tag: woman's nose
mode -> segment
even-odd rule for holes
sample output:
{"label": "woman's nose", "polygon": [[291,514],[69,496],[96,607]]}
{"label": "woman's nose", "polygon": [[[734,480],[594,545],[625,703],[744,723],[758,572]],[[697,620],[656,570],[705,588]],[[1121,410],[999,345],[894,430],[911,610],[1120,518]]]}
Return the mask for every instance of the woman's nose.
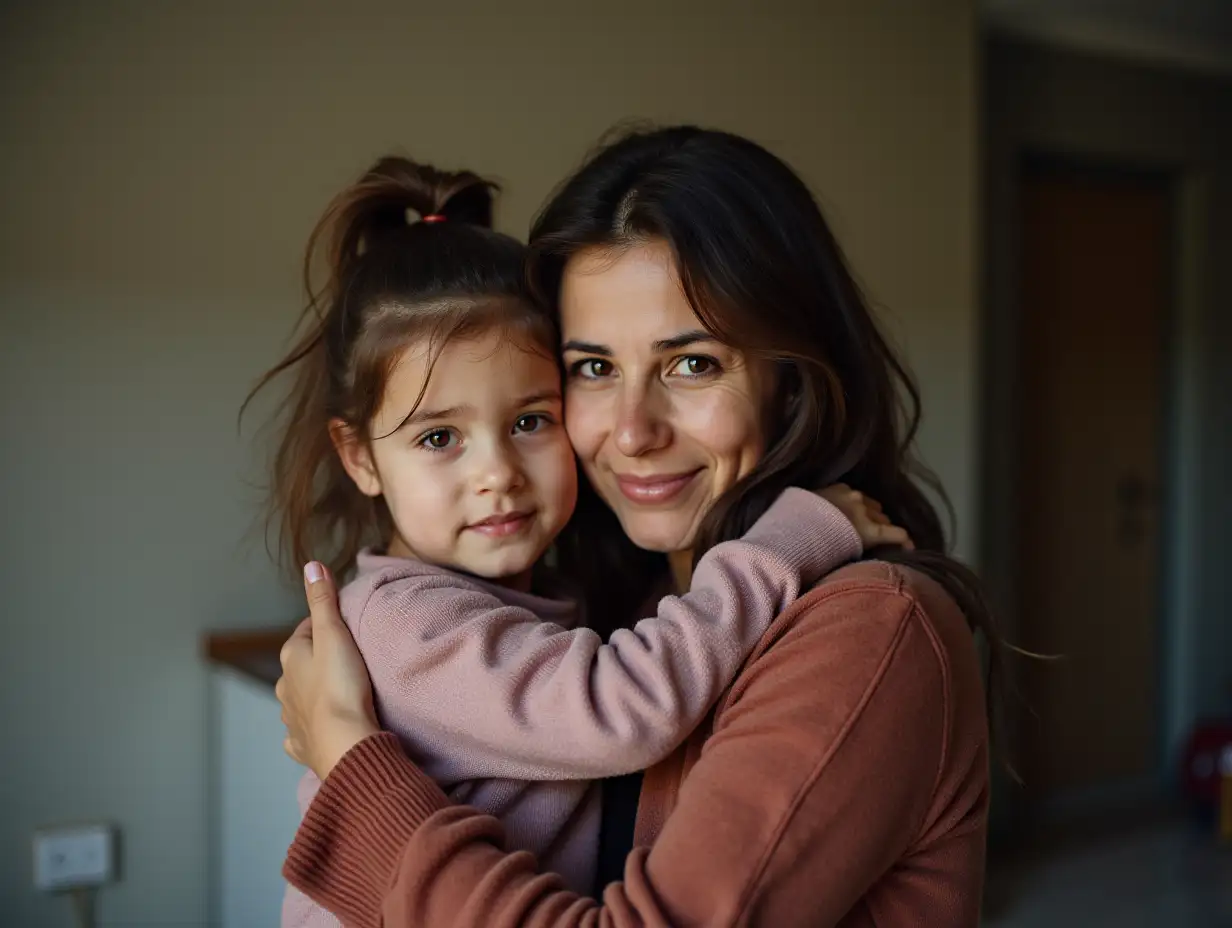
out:
{"label": "woman's nose", "polygon": [[618,411],[618,419],[613,434],[613,439],[617,448],[624,456],[635,457],[663,447],[668,443],[670,436],[670,427],[661,414],[660,399],[653,390],[630,389],[622,395]]}

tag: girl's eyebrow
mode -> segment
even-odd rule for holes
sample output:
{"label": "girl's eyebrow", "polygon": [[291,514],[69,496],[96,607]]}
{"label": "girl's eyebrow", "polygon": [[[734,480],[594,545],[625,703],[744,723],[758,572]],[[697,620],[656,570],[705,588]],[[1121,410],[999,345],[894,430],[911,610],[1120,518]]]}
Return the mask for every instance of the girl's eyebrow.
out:
{"label": "girl's eyebrow", "polygon": [[400,424],[399,429],[404,425],[455,417],[466,412],[473,412],[473,406],[466,404],[438,410],[417,410],[410,415]]}
{"label": "girl's eyebrow", "polygon": [[395,428],[380,437],[385,438],[392,436],[407,426],[425,422],[456,417],[465,412],[473,411],[473,407],[469,405],[459,405],[453,407],[436,410],[426,410],[418,409],[414,410],[401,420]]}
{"label": "girl's eyebrow", "polygon": [[[403,419],[390,434],[399,431],[406,426],[453,418],[474,412],[474,406],[470,404],[463,404],[447,408],[439,409],[416,410]],[[562,397],[560,390],[552,389],[533,393],[525,396],[517,401],[516,408],[522,408],[546,401],[560,401]]]}

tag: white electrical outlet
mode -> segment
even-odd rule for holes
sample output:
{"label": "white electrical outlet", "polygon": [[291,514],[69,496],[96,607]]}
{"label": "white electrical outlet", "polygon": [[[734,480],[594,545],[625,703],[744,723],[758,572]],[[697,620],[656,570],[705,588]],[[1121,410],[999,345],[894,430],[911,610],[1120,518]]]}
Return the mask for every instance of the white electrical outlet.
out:
{"label": "white electrical outlet", "polygon": [[42,828],[33,835],[35,889],[48,892],[103,885],[115,878],[115,831],[111,826],[103,824]]}

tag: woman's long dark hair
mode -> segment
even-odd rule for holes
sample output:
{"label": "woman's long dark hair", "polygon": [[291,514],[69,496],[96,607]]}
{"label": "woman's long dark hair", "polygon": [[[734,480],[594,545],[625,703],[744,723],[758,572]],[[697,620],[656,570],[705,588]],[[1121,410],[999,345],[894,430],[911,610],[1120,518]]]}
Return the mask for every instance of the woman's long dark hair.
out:
{"label": "woman's long dark hair", "polygon": [[[539,301],[556,312],[565,264],[582,250],[664,241],[672,248],[686,295],[704,327],[724,343],[776,363],[780,371],[765,455],[755,469],[718,499],[699,530],[695,559],[719,542],[740,537],[787,486],[821,487],[842,481],[882,502],[887,516],[910,532],[917,550],[879,549],[875,556],[909,565],[941,583],[989,645],[989,677],[999,672],[1002,644],[974,572],[947,555],[943,523],[919,484],[927,485],[950,507],[935,477],[911,455],[920,417],[919,391],[876,323],[815,200],[804,183],[785,163],[752,141],[727,133],[684,126],[629,133],[598,152],[560,188],[535,222],[530,239],[529,284]],[[614,515],[583,479],[577,514],[557,545],[562,566],[584,586],[593,624],[600,629],[628,617],[665,571],[664,557],[639,550],[622,533]]]}

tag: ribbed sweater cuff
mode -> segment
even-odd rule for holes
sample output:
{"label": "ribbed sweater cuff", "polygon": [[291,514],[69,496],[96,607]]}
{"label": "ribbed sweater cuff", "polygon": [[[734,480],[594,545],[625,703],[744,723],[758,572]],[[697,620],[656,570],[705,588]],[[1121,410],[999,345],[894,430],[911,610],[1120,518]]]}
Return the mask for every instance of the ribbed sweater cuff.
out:
{"label": "ribbed sweater cuff", "polygon": [[809,586],[826,573],[850,561],[859,559],[863,553],[863,542],[851,521],[835,506],[815,493],[791,486],[786,489],[744,536],[743,540],[768,546],[791,564],[798,565]]}
{"label": "ribbed sweater cuff", "polygon": [[323,782],[300,825],[285,861],[283,874],[287,881],[319,904],[338,915],[345,923],[379,924],[380,912],[373,908],[383,898],[406,846],[417,828],[434,813],[451,805],[442,790],[407,758],[395,734],[384,732],[370,736],[348,751]]}

